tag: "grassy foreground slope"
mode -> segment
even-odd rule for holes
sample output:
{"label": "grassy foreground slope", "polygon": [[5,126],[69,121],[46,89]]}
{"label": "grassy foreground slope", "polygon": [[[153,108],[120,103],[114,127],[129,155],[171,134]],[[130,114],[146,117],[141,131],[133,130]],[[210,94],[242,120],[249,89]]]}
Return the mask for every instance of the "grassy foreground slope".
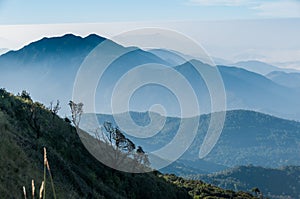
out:
{"label": "grassy foreground slope", "polygon": [[[30,193],[31,189],[31,180],[34,179],[36,186],[36,197],[43,178],[43,147],[47,147],[47,155],[54,181],[57,198],[178,198],[182,199],[187,198],[208,198],[208,196],[215,196],[216,192],[222,193],[225,198],[252,198],[252,195],[243,194],[232,192],[228,192],[216,187],[213,188],[214,192],[210,192],[210,185],[198,181],[198,185],[191,184],[187,186],[182,179],[179,183],[157,172],[142,174],[133,174],[116,171],[105,166],[99,162],[85,149],[78,136],[74,127],[68,122],[51,113],[45,106],[37,102],[33,102],[29,96],[15,96],[7,92],[3,89],[0,89],[0,196],[3,198],[23,198],[22,187],[25,186]],[[46,183],[46,198],[52,198],[51,186],[49,180]],[[201,190],[207,190],[206,193],[201,195]],[[199,190],[196,194],[193,190]],[[199,189],[199,186],[204,188]]]}

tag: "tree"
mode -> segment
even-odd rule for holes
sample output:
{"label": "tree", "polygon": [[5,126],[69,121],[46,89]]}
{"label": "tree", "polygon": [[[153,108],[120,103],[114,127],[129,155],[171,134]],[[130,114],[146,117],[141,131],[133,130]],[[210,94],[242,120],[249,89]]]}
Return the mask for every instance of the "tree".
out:
{"label": "tree", "polygon": [[130,153],[135,149],[135,145],[130,139],[126,138],[119,128],[115,127],[114,128],[110,122],[104,122],[103,126],[106,132],[103,133],[103,130],[102,133],[102,137],[104,141],[116,149],[122,152],[126,153]]}
{"label": "tree", "polygon": [[26,100],[28,100],[32,102],[32,100],[30,96],[30,92],[29,94],[28,92],[24,90],[20,93],[22,94],[19,94],[20,97]]}
{"label": "tree", "polygon": [[146,154],[141,146],[138,146],[137,150],[136,151],[136,155],[135,159],[139,162],[138,163],[142,164],[146,166],[150,166],[150,162],[147,154]]}
{"label": "tree", "polygon": [[56,116],[58,112],[61,108],[60,106],[60,102],[58,99],[56,105],[53,105],[53,101],[50,102],[50,106],[49,106],[48,110],[50,110],[53,115],[53,118],[55,114]]}
{"label": "tree", "polygon": [[42,127],[46,125],[42,123],[43,119],[42,120],[43,116],[41,115],[43,115],[41,110],[45,108],[44,105],[38,102],[34,102],[36,103],[30,104],[29,109],[29,116],[28,114],[29,123],[31,126],[31,127],[35,129],[37,133],[37,138],[39,138],[42,134]]}
{"label": "tree", "polygon": [[74,127],[79,128],[79,126],[81,118],[83,111],[83,103],[79,103],[77,104],[72,101],[69,101],[69,105],[71,110],[72,118],[72,123],[76,126]]}
{"label": "tree", "polygon": [[[100,141],[104,141],[107,145],[113,149],[113,154],[110,154],[111,156],[112,167],[117,168],[122,164],[123,164],[125,159],[131,158],[133,165],[133,167],[138,166],[134,163],[138,163],[139,165],[150,166],[150,162],[148,158],[148,157],[140,145],[136,150],[136,147],[134,143],[128,138],[124,135],[118,127],[113,127],[111,123],[112,122],[104,122],[103,125],[104,129],[100,129],[101,135],[96,129],[96,134],[95,132],[96,138]],[[112,150],[108,150],[106,151],[110,151]]]}
{"label": "tree", "polygon": [[71,122],[69,118],[67,117],[65,117],[64,120],[66,122],[69,124],[71,124]]}
{"label": "tree", "polygon": [[254,193],[255,193],[255,194],[257,197],[259,193],[261,193],[259,189],[260,188],[254,187],[250,190]]}

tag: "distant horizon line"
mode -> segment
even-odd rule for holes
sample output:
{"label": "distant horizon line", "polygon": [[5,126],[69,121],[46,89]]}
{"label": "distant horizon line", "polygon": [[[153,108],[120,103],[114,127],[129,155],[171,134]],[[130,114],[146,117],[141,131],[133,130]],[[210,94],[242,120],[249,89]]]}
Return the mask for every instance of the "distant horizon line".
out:
{"label": "distant horizon line", "polygon": [[[106,37],[95,32],[91,32],[88,34],[84,35],[73,33],[68,32],[60,35],[46,36],[43,37],[33,41],[27,44],[18,49],[0,48],[0,57],[5,54],[10,52],[13,51],[13,52],[18,51],[22,49],[27,46],[40,41],[44,39],[62,38],[68,36],[72,36],[77,37],[83,39],[85,39],[92,36],[96,36],[103,39],[108,40],[110,40],[116,43],[115,41],[110,38]],[[225,58],[221,57],[217,57],[211,56],[212,60],[214,61],[217,59],[222,59],[222,60],[230,62],[231,63],[226,64],[222,63],[223,64],[216,64],[216,66],[233,66],[238,67],[232,64],[235,64],[241,62],[252,62],[254,61],[268,64],[272,65],[274,64],[269,62],[268,62],[257,59],[240,59],[240,60],[235,62],[231,60],[226,60]],[[291,68],[284,68],[277,66],[273,65],[278,68],[283,69],[288,69],[297,70],[299,69]],[[173,49],[154,48],[149,48],[152,49],[172,50]],[[196,60],[203,62],[203,61],[197,58],[193,58]],[[194,59],[191,59],[186,62],[188,62]],[[135,47],[139,48],[138,46]],[[207,63],[205,63],[205,64],[209,64]]]}
{"label": "distant horizon line", "polygon": [[268,113],[260,112],[259,110],[241,109],[228,109],[228,110],[212,112],[208,113],[203,113],[199,115],[191,116],[187,117],[183,117],[172,115],[163,115],[158,112],[153,111],[149,111],[145,110],[146,111],[135,110],[127,111],[119,113],[113,113],[115,114],[110,113],[106,113],[100,112],[94,113],[88,112],[90,113],[83,113],[83,115],[104,115],[108,116],[119,115],[130,113],[137,114],[144,114],[153,113],[163,117],[169,118],[186,119],[197,117],[199,117],[208,116],[212,114],[216,114],[224,112],[227,114],[227,112],[237,112],[239,111],[256,113],[280,119],[289,121],[300,122],[300,121],[284,118]]}

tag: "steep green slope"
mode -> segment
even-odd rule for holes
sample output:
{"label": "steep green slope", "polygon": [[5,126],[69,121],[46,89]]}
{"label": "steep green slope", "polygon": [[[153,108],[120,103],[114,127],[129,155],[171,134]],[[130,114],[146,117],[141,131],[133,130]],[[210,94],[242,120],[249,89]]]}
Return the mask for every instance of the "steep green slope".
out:
{"label": "steep green slope", "polygon": [[[43,147],[47,147],[47,155],[54,181],[57,198],[169,198],[179,198],[181,199],[194,197],[199,198],[202,189],[199,189],[199,184],[203,187],[209,187],[209,185],[199,181],[193,185],[185,186],[170,181],[168,177],[156,172],[141,174],[133,174],[116,171],[103,165],[90,155],[81,142],[76,132],[75,128],[71,126],[68,120],[63,120],[40,104],[31,100],[30,96],[15,96],[7,92],[3,89],[0,90],[0,194],[1,198],[23,198],[22,193],[22,186],[26,187],[28,192],[31,191],[31,180],[34,179],[36,186],[36,197],[43,178]],[[211,190],[202,188],[207,193],[200,197],[213,196],[217,193],[227,192],[219,188],[215,187]],[[46,198],[52,198],[51,186],[48,178],[46,182]],[[236,193],[232,192],[228,196],[235,196],[232,198],[241,198],[241,194],[248,196],[245,198],[253,198],[245,193]],[[193,190],[198,190],[196,195]]]}
{"label": "steep green slope", "polygon": [[[181,189],[150,173],[146,174],[131,174],[115,171],[101,164],[89,154],[82,144],[74,128],[67,122],[54,115],[39,103],[34,103],[29,99],[25,99],[21,97],[15,97],[1,89],[0,92],[0,132],[1,138],[0,143],[0,192],[1,198],[21,198],[22,194],[22,186],[31,187],[31,180],[34,179],[36,183],[36,187],[39,188],[41,184],[43,172],[43,147],[45,146],[48,151],[48,160],[53,174],[54,182],[57,194],[57,198],[190,198],[186,190]],[[49,181],[46,185],[46,190],[52,190]],[[47,197],[51,198],[51,191],[47,191]]]}

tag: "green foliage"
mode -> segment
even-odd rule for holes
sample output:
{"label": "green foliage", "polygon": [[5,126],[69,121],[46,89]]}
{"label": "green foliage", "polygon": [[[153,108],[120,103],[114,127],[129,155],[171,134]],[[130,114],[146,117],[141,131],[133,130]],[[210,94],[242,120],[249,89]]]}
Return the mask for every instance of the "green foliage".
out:
{"label": "green foliage", "polygon": [[164,175],[160,176],[162,177],[168,182],[175,184],[179,187],[181,187],[187,190],[191,196],[195,199],[210,199],[225,198],[229,198],[233,199],[237,198],[244,199],[253,199],[257,198],[248,193],[244,192],[236,192],[229,190],[225,190],[215,186],[196,180],[187,180],[181,177],[178,177],[172,174],[168,174],[170,175]]}
{"label": "green foliage", "polygon": [[27,91],[23,90],[19,96],[23,99],[29,101],[33,102],[32,101],[32,100],[29,93]]}
{"label": "green foliage", "polygon": [[[132,174],[117,171],[105,166],[95,159],[86,149],[83,145],[75,129],[68,120],[60,118],[41,104],[18,96],[14,96],[3,89],[0,89],[0,188],[0,196],[3,198],[23,198],[22,187],[31,187],[31,180],[34,179],[38,189],[43,178],[43,163],[44,159],[41,155],[45,146],[47,149],[47,158],[51,165],[51,170],[57,198],[128,198],[137,199],[141,198],[145,199],[160,198],[178,198],[182,199],[194,197],[195,198],[254,198],[250,194],[241,192],[235,192],[221,189],[199,181],[192,181],[179,178],[174,175],[163,175],[157,171],[141,174]],[[51,183],[46,183],[46,194],[46,198],[53,198],[53,192],[47,190],[52,190]],[[138,151],[142,152],[142,148]]]}
{"label": "green foliage", "polygon": [[[43,151],[43,147],[47,147],[47,158],[51,165],[51,169],[57,198],[166,198],[191,198],[185,190],[167,182],[161,178],[152,173],[140,174],[133,174],[120,172],[107,167],[102,164],[93,157],[86,149],[83,145],[74,127],[64,120],[55,115],[41,104],[23,98],[19,96],[14,96],[3,89],[0,89],[0,185],[0,194],[1,198],[23,198],[22,187],[31,188],[31,180],[34,179],[36,183],[41,183],[43,176],[43,158],[41,155]],[[53,198],[51,183],[46,183],[46,198]],[[40,184],[35,184],[38,189]]]}
{"label": "green foliage", "polygon": [[235,189],[247,191],[251,191],[253,194],[258,195],[262,193],[264,195],[271,198],[300,198],[300,166],[288,166],[277,169],[266,168],[250,165],[248,166],[242,166],[227,170],[223,172],[208,175],[190,176],[191,178],[196,179],[201,179],[205,181],[221,187],[227,189]]}

